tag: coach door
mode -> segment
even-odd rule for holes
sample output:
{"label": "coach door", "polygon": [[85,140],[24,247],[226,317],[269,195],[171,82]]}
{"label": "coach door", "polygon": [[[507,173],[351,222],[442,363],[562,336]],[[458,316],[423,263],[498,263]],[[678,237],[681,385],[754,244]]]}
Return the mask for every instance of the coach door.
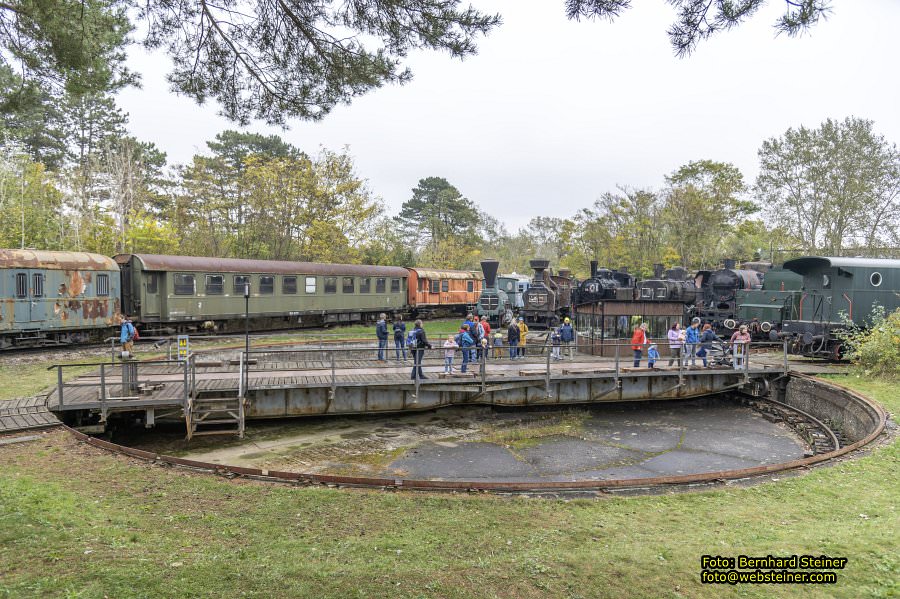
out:
{"label": "coach door", "polygon": [[31,322],[32,305],[33,301],[30,292],[30,279],[31,272],[24,270],[18,270],[14,272],[13,288],[14,294],[14,322],[20,326],[28,326]]}
{"label": "coach door", "polygon": [[160,313],[160,294],[161,280],[163,277],[163,273],[153,272],[144,272],[144,303],[140,314],[144,317],[157,317]]}

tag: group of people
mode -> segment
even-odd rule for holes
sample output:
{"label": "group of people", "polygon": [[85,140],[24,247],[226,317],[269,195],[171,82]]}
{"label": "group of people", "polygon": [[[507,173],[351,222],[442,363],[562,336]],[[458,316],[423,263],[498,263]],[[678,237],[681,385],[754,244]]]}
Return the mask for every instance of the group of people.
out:
{"label": "group of people", "polygon": [[490,349],[494,346],[491,328],[487,318],[483,315],[480,319],[469,312],[456,334],[449,334],[443,345],[444,354],[444,373],[455,373],[453,366],[456,351],[460,350],[462,358],[460,372],[466,373],[470,362],[480,361],[482,357],[487,358],[490,354]]}
{"label": "group of people", "polygon": [[[673,323],[667,334],[670,356],[668,367],[678,362],[679,368],[690,360],[690,366],[696,366],[697,357],[702,360],[703,367],[709,367],[709,357],[715,343],[720,340],[709,323],[702,324],[700,319],[695,317],[687,329],[682,329],[679,322]],[[643,354],[643,348],[647,347],[648,368],[654,368],[660,357],[657,344],[650,342],[647,333],[647,323],[643,323],[634,330],[631,345],[634,355],[634,367],[639,367]],[[739,329],[732,335],[729,341],[733,348],[732,361],[736,369],[743,368],[746,364],[746,358],[751,337],[747,325],[740,325]]]}
{"label": "group of people", "polygon": [[[449,334],[442,346],[445,373],[455,373],[454,362],[458,351],[461,356],[460,372],[468,373],[469,365],[490,358],[499,359],[503,357],[504,336],[509,352],[509,359],[514,360],[524,358],[526,354],[528,327],[523,318],[514,319],[509,325],[505,335],[499,330],[492,329],[486,316],[478,317],[469,312],[456,334]],[[399,314],[392,323],[388,323],[386,314],[382,313],[376,324],[376,337],[378,341],[378,361],[387,361],[388,344],[392,329],[396,361],[407,362],[408,353],[412,353],[414,365],[410,378],[428,378],[422,373],[421,364],[424,349],[432,349],[420,320],[416,320],[412,331],[407,334],[407,326]],[[557,360],[562,359],[562,350],[566,351],[568,357],[572,359],[575,340],[575,332],[569,318],[565,318],[563,323],[551,332],[552,357]]]}

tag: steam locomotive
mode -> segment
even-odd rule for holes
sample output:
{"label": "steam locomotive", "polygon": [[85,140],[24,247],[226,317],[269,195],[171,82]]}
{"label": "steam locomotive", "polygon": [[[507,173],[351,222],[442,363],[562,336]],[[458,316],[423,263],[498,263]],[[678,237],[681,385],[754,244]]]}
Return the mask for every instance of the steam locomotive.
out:
{"label": "steam locomotive", "polygon": [[594,303],[599,301],[616,299],[625,300],[633,298],[636,279],[623,268],[619,270],[612,270],[604,268],[598,268],[597,260],[592,260],[590,264],[591,268],[590,277],[577,285],[573,301],[575,305]]}
{"label": "steam locomotive", "polygon": [[561,319],[569,315],[572,304],[572,292],[576,284],[568,269],[560,269],[557,275],[553,275],[549,267],[549,260],[543,259],[533,259],[528,263],[535,272],[532,283],[524,295],[524,305],[521,313],[529,327],[539,328],[551,328],[559,325]]}

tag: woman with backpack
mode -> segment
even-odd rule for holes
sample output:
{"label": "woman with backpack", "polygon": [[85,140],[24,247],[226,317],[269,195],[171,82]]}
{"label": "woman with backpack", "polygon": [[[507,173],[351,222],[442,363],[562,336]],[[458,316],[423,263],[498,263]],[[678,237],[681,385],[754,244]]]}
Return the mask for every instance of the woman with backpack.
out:
{"label": "woman with backpack", "polygon": [[509,355],[511,360],[517,359],[518,344],[520,339],[520,330],[517,322],[513,320],[508,327],[507,336],[507,340],[509,348]]}
{"label": "woman with backpack", "polygon": [[426,334],[424,330],[422,320],[416,320],[414,324],[414,329],[411,331],[407,340],[407,344],[413,355],[414,360],[414,364],[411,375],[411,379],[423,379],[427,378],[424,374],[421,366],[425,349],[432,349],[432,345],[428,342]]}
{"label": "woman with backpack", "polygon": [[472,356],[472,349],[475,345],[475,341],[471,335],[469,325],[463,324],[459,333],[456,338],[457,344],[461,349],[462,355],[462,363],[460,372],[466,373],[468,364],[471,360]]}

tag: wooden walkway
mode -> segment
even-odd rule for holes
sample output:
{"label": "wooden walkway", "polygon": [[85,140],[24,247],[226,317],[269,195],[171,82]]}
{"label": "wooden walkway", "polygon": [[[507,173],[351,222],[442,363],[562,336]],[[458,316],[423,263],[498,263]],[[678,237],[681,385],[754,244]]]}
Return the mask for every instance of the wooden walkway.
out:
{"label": "wooden walkway", "polygon": [[45,395],[36,397],[20,398],[7,401],[0,401],[0,434],[7,432],[48,427],[60,424],[59,419],[52,413],[48,409]]}

